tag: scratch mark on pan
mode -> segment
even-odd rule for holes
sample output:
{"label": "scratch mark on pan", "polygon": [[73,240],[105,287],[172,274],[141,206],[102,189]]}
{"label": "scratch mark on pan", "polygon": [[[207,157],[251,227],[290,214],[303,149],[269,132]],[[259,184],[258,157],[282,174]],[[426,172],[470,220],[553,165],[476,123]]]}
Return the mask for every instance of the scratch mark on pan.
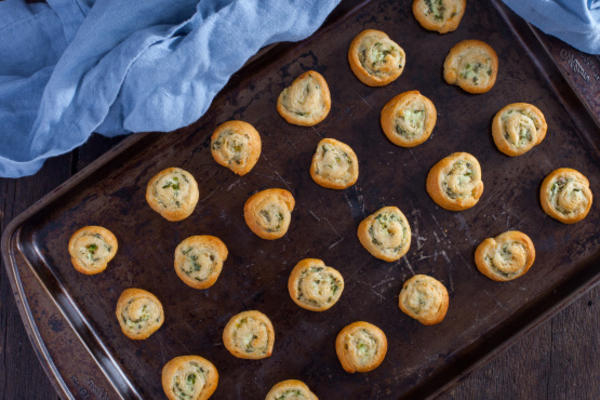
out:
{"label": "scratch mark on pan", "polygon": [[488,291],[484,289],[483,291],[486,295],[487,296],[494,301],[496,305],[505,311],[510,312],[510,310],[505,306],[495,297],[491,295]]}
{"label": "scratch mark on pan", "polygon": [[275,170],[274,171],[274,172],[282,183],[283,183],[290,192],[294,191],[293,190],[287,181]]}
{"label": "scratch mark on pan", "polygon": [[439,237],[435,231],[433,231],[433,234],[435,238],[436,242],[436,243],[440,243],[440,241]]}
{"label": "scratch mark on pan", "polygon": [[445,259],[448,264],[452,264],[450,259],[447,254],[445,250],[443,250],[438,254],[441,254],[444,259]]}
{"label": "scratch mark on pan", "polygon": [[425,260],[430,258],[434,258],[434,261],[437,260],[438,255],[438,251],[436,249],[433,254],[427,255],[421,254],[419,258],[415,261],[420,261]]}
{"label": "scratch mark on pan", "polygon": [[214,195],[215,193],[221,189],[221,186],[218,186],[212,190],[205,196],[201,199],[198,201],[201,203],[205,201]]}
{"label": "scratch mark on pan", "polygon": [[323,138],[323,135],[313,126],[314,127],[310,127],[312,128],[312,132],[314,132],[319,138]]}
{"label": "scratch mark on pan", "polygon": [[447,238],[447,236],[443,229],[439,223],[437,219],[433,213],[430,214],[436,225],[440,231],[444,238]]}
{"label": "scratch mark on pan", "polygon": [[337,237],[341,237],[342,235],[341,236],[338,232],[330,222],[327,218],[324,218],[325,221],[329,226],[335,234]]}
{"label": "scratch mark on pan", "polygon": [[230,190],[241,182],[241,181],[242,180],[238,179],[232,183],[227,187],[226,191],[232,191]]}
{"label": "scratch mark on pan", "polygon": [[453,265],[445,250],[442,250],[440,253],[444,259],[445,259],[448,264],[448,277],[450,289],[451,292],[454,292],[453,271]]}
{"label": "scratch mark on pan", "polygon": [[419,163],[419,162],[415,156],[414,155],[412,149],[409,149],[409,153],[412,157],[415,162]]}
{"label": "scratch mark on pan", "polygon": [[391,278],[387,278],[379,282],[372,286],[373,290],[374,289],[382,285],[384,285],[388,283],[396,280],[396,278],[394,277],[389,277]]}
{"label": "scratch mark on pan", "polygon": [[385,301],[385,296],[383,296],[380,292],[376,291],[373,287],[366,283],[361,281],[357,281],[357,283],[358,283],[365,286],[381,300],[382,302]]}
{"label": "scratch mark on pan", "polygon": [[345,239],[342,237],[340,237],[340,238],[328,246],[328,250],[330,250],[336,246]]}
{"label": "scratch mark on pan", "polygon": [[311,210],[308,210],[309,214],[318,222],[320,222],[320,218]]}
{"label": "scratch mark on pan", "polygon": [[415,271],[412,266],[408,260],[408,258],[407,257],[403,257],[403,259],[405,262],[408,268],[414,276],[415,275],[416,275]]}

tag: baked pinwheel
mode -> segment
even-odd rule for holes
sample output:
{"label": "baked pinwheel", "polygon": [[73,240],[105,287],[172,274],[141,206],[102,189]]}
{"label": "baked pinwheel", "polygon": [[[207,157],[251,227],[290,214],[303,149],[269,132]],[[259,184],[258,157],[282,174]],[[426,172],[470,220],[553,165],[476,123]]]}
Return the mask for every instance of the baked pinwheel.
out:
{"label": "baked pinwheel", "polygon": [[288,288],[291,299],[302,308],[313,311],[324,311],[332,307],[339,299],[344,289],[344,281],[342,275],[335,269],[328,266],[320,259],[306,258],[297,263],[290,275],[288,282]]}
{"label": "baked pinwheel", "polygon": [[146,199],[151,208],[169,221],[179,221],[188,217],[194,210],[199,198],[199,193],[197,183],[193,176],[188,172],[180,168],[172,167],[161,171],[151,178],[147,186],[146,195]]}
{"label": "baked pinwheel", "polygon": [[318,400],[318,398],[309,388],[304,382],[293,379],[288,379],[280,382],[273,386],[266,396],[265,400]]}
{"label": "baked pinwheel", "polygon": [[162,305],[158,298],[154,295],[146,290],[134,288],[130,288],[123,291],[118,300],[116,308],[116,315],[122,331],[129,339],[142,340],[147,338],[160,328],[164,321],[164,313]]}
{"label": "baked pinwheel", "polygon": [[186,238],[176,247],[174,257],[174,268],[179,278],[187,285],[196,289],[205,289],[211,287],[217,280],[221,272],[223,264],[228,255],[228,250],[225,244],[217,237],[208,235],[197,235]]}
{"label": "baked pinwheel", "polygon": [[406,63],[405,51],[384,32],[372,29],[367,29],[358,34],[352,41],[348,53],[348,59],[351,69],[357,78],[363,83],[369,86],[375,87],[384,86],[396,80],[402,73]]}
{"label": "baked pinwheel", "polygon": [[338,358],[344,370],[350,373],[371,371],[378,367],[383,361],[387,352],[387,339],[383,331],[375,325],[362,321],[357,321],[346,326],[337,335],[335,347]]}
{"label": "baked pinwheel", "polygon": [[487,238],[479,244],[475,252],[475,262],[478,270],[483,274],[489,278],[496,281],[509,281],[520,277],[526,273],[533,264],[535,257],[535,249],[532,240],[525,234],[519,231],[507,231],[493,238]]}
{"label": "baked pinwheel", "polygon": [[466,8],[466,0],[414,0],[411,8],[416,19],[423,28],[432,31],[436,31],[443,34],[456,30],[460,23]]}
{"label": "baked pinwheel", "polygon": [[472,207],[476,205],[483,192],[484,186],[481,176],[481,168],[479,162],[473,155],[463,152],[457,152],[449,155],[441,160],[432,167],[427,176],[426,187],[428,193],[435,203],[445,209],[453,211],[461,211]]}
{"label": "baked pinwheel", "polygon": [[474,94],[479,94],[487,92],[494,86],[498,71],[498,58],[493,48],[483,41],[475,40],[465,40],[458,43],[451,49],[444,62],[444,78],[448,84],[456,85],[468,92]]}
{"label": "baked pinwheel", "polygon": [[246,359],[260,359],[270,357],[272,353],[275,339],[275,335],[273,326],[267,315],[255,310],[242,312],[232,317],[227,324],[223,332],[223,342],[228,351],[235,357]]}
{"label": "baked pinwheel", "polygon": [[414,147],[426,141],[431,134],[435,126],[437,119],[437,112],[435,107],[431,100],[424,96],[417,90],[402,93],[394,97],[383,107],[380,117],[380,124],[387,138],[394,144],[401,147]]}
{"label": "baked pinwheel", "polygon": [[327,116],[331,107],[331,98],[328,85],[324,77],[316,71],[311,70],[302,74],[295,79],[290,86],[286,88],[280,93],[277,103],[277,111],[288,123],[301,126],[313,126],[324,120]]}
{"label": "baked pinwheel", "polygon": [[229,169],[236,174],[242,176],[250,172],[257,162],[260,156],[262,144],[260,135],[256,129],[250,124],[244,121],[232,120],[223,123],[217,127],[211,137],[211,152],[214,159],[217,163]]}
{"label": "baked pinwheel", "polygon": [[71,257],[72,264],[76,270],[84,274],[89,275],[98,274],[105,270],[108,264],[114,257],[118,249],[118,243],[114,234],[106,228],[99,226],[86,226],[77,230],[70,238],[68,245],[68,250]]}
{"label": "baked pinwheel", "polygon": [[249,228],[258,236],[264,239],[271,240],[278,239],[284,236],[287,232],[291,219],[291,212],[293,211],[295,204],[294,198],[290,192],[284,189],[273,188],[264,190],[256,193],[247,200],[244,206],[244,215],[245,221]]}
{"label": "baked pinwheel", "polygon": [[543,181],[540,190],[540,201],[542,208],[546,214],[557,220],[566,224],[571,224],[580,221],[586,217],[590,210],[593,200],[593,195],[588,180],[583,174],[576,170],[569,168],[559,168],[550,173]]}
{"label": "baked pinwheel", "polygon": [[543,114],[536,106],[526,103],[512,103],[502,108],[495,116],[492,123],[492,133],[493,139],[499,151],[507,155],[512,157],[524,154],[543,141],[547,131],[547,124]]}
{"label": "baked pinwheel", "polygon": [[434,325],[442,322],[446,315],[449,303],[449,297],[446,287],[439,281],[427,275],[421,274],[417,274],[405,282],[399,296],[399,308],[407,315],[425,325]]}
{"label": "baked pinwheel", "polygon": [[366,218],[360,223],[357,231],[357,235],[361,244],[370,254],[379,259],[390,262],[397,261],[409,251],[411,240],[411,230],[408,221],[402,212],[397,207],[389,206],[380,209]]}
{"label": "baked pinwheel", "polygon": [[171,360],[162,368],[162,386],[165,394],[169,400],[206,400],[210,398],[218,386],[219,375],[215,366],[209,361],[201,356],[193,355],[177,356]]}
{"label": "baked pinwheel", "polygon": [[359,169],[357,156],[351,147],[344,143],[335,139],[329,138],[324,138],[318,143],[317,148],[313,156],[310,170],[310,174],[313,180],[322,187],[333,189],[344,189],[350,187],[357,181],[359,174]]}

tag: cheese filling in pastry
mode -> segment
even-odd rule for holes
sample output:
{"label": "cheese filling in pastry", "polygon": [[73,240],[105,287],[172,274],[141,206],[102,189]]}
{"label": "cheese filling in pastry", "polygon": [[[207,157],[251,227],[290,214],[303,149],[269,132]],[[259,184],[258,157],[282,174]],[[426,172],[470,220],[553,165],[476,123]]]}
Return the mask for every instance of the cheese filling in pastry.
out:
{"label": "cheese filling in pastry", "polygon": [[449,302],[449,298],[447,290],[443,284],[437,280],[429,276],[421,274],[417,274],[405,282],[399,296],[399,307],[404,313],[420,322],[424,325],[432,325],[440,323],[444,319],[447,312]]}
{"label": "cheese filling in pastry", "polygon": [[359,173],[358,161],[357,157],[352,148],[344,143],[332,138],[325,138],[320,141],[313,156],[310,171],[311,176],[316,183],[324,187],[334,189],[344,189],[351,186],[357,181]]}
{"label": "cheese filling in pastry", "polygon": [[189,286],[198,289],[204,289],[213,285],[216,281],[221,273],[223,264],[228,255],[228,250],[224,243],[217,237],[208,235],[198,235],[189,237],[182,241],[175,250],[175,270],[180,279]]}
{"label": "cheese filling in pastry", "polygon": [[498,149],[505,154],[511,156],[517,156],[525,153],[540,143],[545,137],[547,129],[547,125],[543,113],[536,107],[527,103],[514,103],[506,106],[499,111],[495,116],[492,123],[492,133],[494,141]]}
{"label": "cheese filling in pastry", "polygon": [[359,80],[365,84],[371,86],[383,86],[388,84],[395,80],[402,74],[405,64],[405,52],[399,45],[390,39],[386,33],[378,30],[371,29],[367,29],[356,36],[351,43],[348,55],[349,62],[352,70]]}
{"label": "cheese filling in pastry", "polygon": [[463,210],[474,206],[478,201],[483,191],[483,183],[481,179],[481,170],[480,165],[476,158],[469,153],[459,152],[450,155],[441,160],[432,167],[427,178],[427,191],[434,201],[443,208],[454,211]]}
{"label": "cheese filling in pastry", "polygon": [[304,382],[297,380],[291,379],[280,382],[273,386],[266,396],[264,400],[318,400],[318,398],[309,388]]}
{"label": "cheese filling in pastry", "polygon": [[378,367],[384,359],[387,352],[387,339],[384,333],[375,325],[362,321],[357,321],[347,326],[340,331],[336,339],[336,352],[344,370],[350,373],[359,372],[368,372]]}
{"label": "cheese filling in pastry", "polygon": [[174,168],[168,168],[160,172],[151,179],[148,184],[146,194],[146,199],[151,208],[160,214],[166,219],[170,221],[179,221],[188,217],[194,210],[199,198],[199,193],[197,183],[190,173],[180,168],[172,167]]}
{"label": "cheese filling in pastry", "polygon": [[243,312],[236,315],[231,318],[225,328],[223,334],[224,345],[231,354],[239,358],[252,359],[259,359],[269,357],[272,353],[275,337],[272,323],[266,315],[258,311],[253,310]]}
{"label": "cheese filling in pastry", "polygon": [[118,247],[118,243],[116,238],[112,232],[105,228],[100,226],[86,226],[76,231],[71,237],[69,241],[68,248],[74,268],[80,272],[89,275],[100,273],[106,269],[108,262],[110,262],[116,254]]}
{"label": "cheese filling in pastry", "polygon": [[428,30],[435,31],[443,34],[453,31],[457,29],[464,14],[466,6],[466,0],[414,0],[412,6],[413,14],[422,27]]}
{"label": "cheese filling in pastry", "polygon": [[295,303],[301,307],[313,311],[324,311],[330,308],[339,300],[344,288],[344,281],[342,275],[335,269],[325,265],[322,260],[308,258],[302,260],[295,266],[290,275],[288,282],[288,288],[290,296]]}
{"label": "cheese filling in pastry", "polygon": [[227,121],[220,125],[214,132],[211,138],[211,152],[216,162],[228,168],[238,175],[242,176],[248,173],[256,164],[260,156],[262,143],[258,131],[249,123],[242,121]]}
{"label": "cheese filling in pastry", "polygon": [[406,254],[410,248],[411,238],[411,231],[408,221],[402,212],[397,207],[389,206],[380,209],[363,220],[359,225],[357,233],[359,240],[363,246],[370,254],[379,259],[390,262],[396,261]]}
{"label": "cheese filling in pastry", "polygon": [[131,288],[123,291],[117,303],[116,311],[116,315],[123,333],[131,339],[138,340],[145,339],[161,327],[164,321],[164,314],[161,302],[151,293],[141,289]]}
{"label": "cheese filling in pastry", "polygon": [[494,238],[488,238],[481,242],[477,248],[475,254],[475,262],[478,270],[492,280],[501,281],[509,281],[517,278],[523,275],[529,270],[533,263],[535,258],[535,250],[532,240],[525,234],[518,231],[507,231]]}
{"label": "cheese filling in pastry", "polygon": [[280,93],[277,104],[277,109],[280,115],[289,123],[302,126],[313,126],[325,119],[330,110],[331,104],[331,100],[329,88],[326,81],[322,75],[315,71],[311,70],[302,74],[295,79],[290,86],[286,88]]}
{"label": "cheese filling in pastry", "polygon": [[209,361],[202,357],[193,355],[176,357],[169,361],[162,369],[162,385],[165,393],[169,400],[208,400],[217,388],[219,376],[216,367]]}
{"label": "cheese filling in pastry", "polygon": [[498,59],[496,53],[487,43],[477,40],[465,40],[455,45],[450,51],[444,63],[444,77],[447,83],[457,85],[467,92],[476,94],[488,92],[495,84],[498,68]]}
{"label": "cheese filling in pastry", "polygon": [[418,91],[409,91],[400,94],[391,99],[384,107],[381,113],[380,122],[383,130],[387,138],[396,145],[403,147],[413,147],[422,143],[428,139],[432,132],[437,120],[437,112],[435,107],[431,100],[424,96]]}
{"label": "cheese filling in pastry", "polygon": [[246,202],[244,209],[244,214],[245,220],[250,229],[259,237],[270,240],[281,238],[287,233],[291,219],[291,214],[295,205],[295,201],[291,193],[284,189],[268,189],[258,192],[250,197]]}
{"label": "cheese filling in pastry", "polygon": [[590,188],[588,179],[582,174],[574,169],[566,168],[559,168],[550,173],[544,180],[540,189],[540,200],[543,210],[550,216],[564,223],[568,224],[578,222],[586,217],[591,207],[593,200],[593,196]]}

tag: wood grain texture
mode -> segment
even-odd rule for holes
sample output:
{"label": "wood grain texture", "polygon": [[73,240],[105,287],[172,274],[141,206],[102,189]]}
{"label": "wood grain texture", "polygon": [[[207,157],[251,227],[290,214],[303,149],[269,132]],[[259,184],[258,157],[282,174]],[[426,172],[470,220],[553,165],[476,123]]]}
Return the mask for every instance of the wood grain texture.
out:
{"label": "wood grain texture", "polygon": [[[2,399],[50,399],[57,398],[52,387],[38,361],[24,329],[6,273],[3,265],[0,272],[0,393]],[[17,180],[11,179],[0,179],[0,230],[3,230],[11,219],[65,180],[71,175],[71,154],[48,160],[39,173],[33,176]]]}

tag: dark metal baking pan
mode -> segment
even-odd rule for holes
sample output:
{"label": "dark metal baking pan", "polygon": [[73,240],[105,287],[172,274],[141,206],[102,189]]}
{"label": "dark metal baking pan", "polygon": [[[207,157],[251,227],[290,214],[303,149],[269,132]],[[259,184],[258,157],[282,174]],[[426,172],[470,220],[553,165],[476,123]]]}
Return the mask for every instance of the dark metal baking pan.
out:
{"label": "dark metal baking pan", "polygon": [[[177,354],[201,354],[216,364],[221,376],[215,399],[261,399],[275,382],[288,378],[303,379],[323,399],[351,398],[357,399],[420,398],[435,395],[599,281],[600,217],[597,201],[585,221],[566,226],[546,216],[538,204],[538,188],[544,176],[557,167],[570,166],[589,176],[592,190],[600,193],[600,157],[598,129],[527,26],[497,1],[471,1],[458,31],[444,36],[422,30],[412,16],[409,1],[381,1],[344,3],[334,18],[307,41],[272,47],[237,74],[198,122],[173,134],[141,134],[127,139],[15,219],[3,234],[2,252],[25,324],[42,362],[62,396],[80,398],[163,398],[160,382],[161,366]],[[460,213],[447,212],[434,204],[425,192],[425,178],[430,166],[453,151],[468,151],[481,160],[485,190],[478,206]],[[407,51],[407,64],[402,77],[380,89],[364,86],[352,75],[345,56],[351,39],[365,27],[384,30]],[[399,149],[386,140],[379,127],[379,111],[397,93],[416,89],[432,99],[438,110],[438,123],[429,141],[413,149]],[[537,260],[526,276],[509,283],[494,283],[477,272],[473,262],[473,250],[482,239],[514,228],[529,233],[537,248]],[[442,63],[449,49],[461,39],[482,38],[496,49],[500,60],[498,82],[488,94],[471,95],[443,82]],[[490,122],[497,110],[515,100],[535,103],[545,114],[550,128],[544,142],[522,157],[509,158],[497,151],[491,139]],[[339,303],[327,312],[315,313],[298,308],[290,299],[285,285],[291,268],[303,257],[319,257],[342,272],[347,285]],[[326,77],[332,93],[332,111],[326,120],[313,128],[290,126],[274,111],[277,95],[298,75],[307,69],[316,69]],[[173,271],[173,250],[180,241],[191,234],[213,234],[223,239],[231,251],[221,276],[214,287],[200,291],[185,286]],[[376,260],[363,249],[355,236],[359,220],[384,205],[396,205],[404,211],[413,229],[413,243],[407,256],[392,264]],[[167,222],[145,204],[145,184],[154,173],[169,166],[179,166],[193,173],[200,186],[200,200],[195,213],[180,223]],[[215,125],[232,118],[251,122],[263,136],[263,153],[253,172],[241,178],[214,163],[207,144]],[[380,326],[388,336],[389,350],[383,365],[371,373],[350,375],[342,371],[334,352],[335,335],[345,325],[356,320],[365,320]],[[232,358],[221,343],[221,331],[231,315],[246,309],[260,309],[272,319],[276,333],[274,356],[259,362]],[[252,192],[269,187],[287,187],[297,199],[291,227],[284,239],[266,242],[253,235],[244,224],[241,207]],[[404,280],[416,273],[427,273],[443,281],[450,291],[450,309],[442,325],[426,327],[400,313],[396,298]],[[356,185],[344,192],[319,188],[307,173],[313,151],[321,137],[333,137],[352,145],[359,158],[360,176]],[[121,334],[113,309],[122,289],[138,286],[154,293],[162,300],[166,314],[165,325],[146,341],[133,342]],[[72,269],[66,247],[70,233],[87,224],[104,225],[119,238],[119,252],[106,271],[97,276],[84,276]]]}

